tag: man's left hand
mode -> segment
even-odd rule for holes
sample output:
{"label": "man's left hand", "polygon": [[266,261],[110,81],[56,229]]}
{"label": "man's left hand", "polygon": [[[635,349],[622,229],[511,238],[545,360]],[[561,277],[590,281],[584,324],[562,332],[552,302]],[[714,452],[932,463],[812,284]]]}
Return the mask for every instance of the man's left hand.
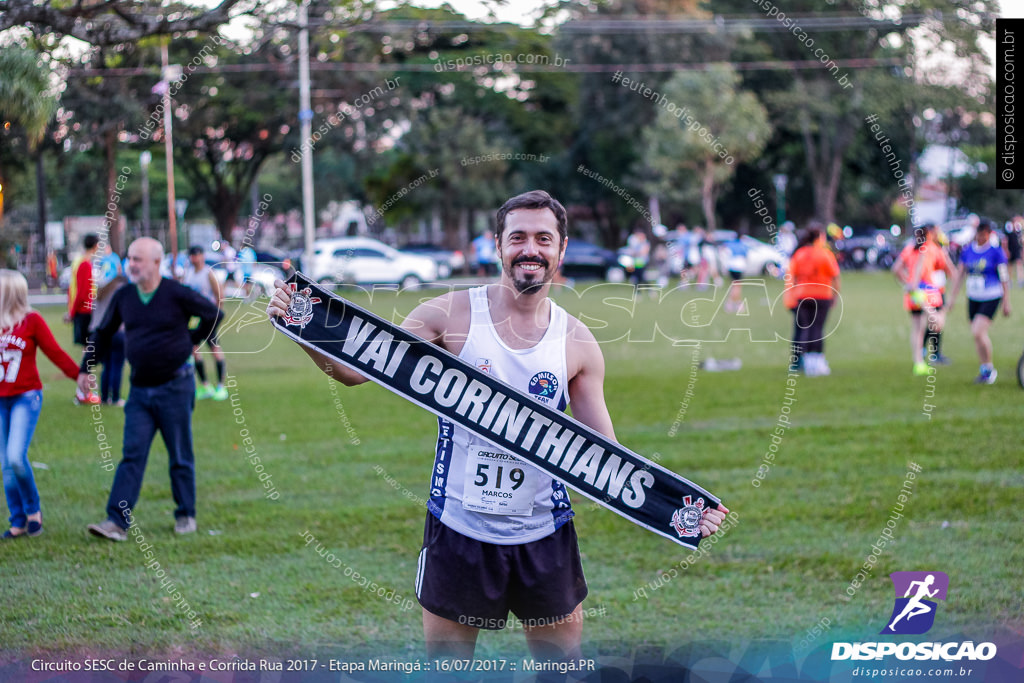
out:
{"label": "man's left hand", "polygon": [[703,537],[709,536],[717,531],[724,520],[729,511],[725,506],[721,505],[717,508],[709,508],[704,511],[701,522],[699,526]]}

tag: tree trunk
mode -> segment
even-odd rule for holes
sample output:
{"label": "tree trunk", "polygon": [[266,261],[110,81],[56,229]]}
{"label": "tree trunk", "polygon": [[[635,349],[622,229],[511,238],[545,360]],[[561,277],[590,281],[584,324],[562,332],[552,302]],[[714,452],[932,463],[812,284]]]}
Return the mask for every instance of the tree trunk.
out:
{"label": "tree trunk", "polygon": [[842,155],[837,153],[832,159],[826,181],[824,202],[822,207],[825,224],[835,222],[836,210],[836,202],[842,170]]}
{"label": "tree trunk", "polygon": [[[215,221],[221,236],[224,240],[230,243],[233,231],[236,225],[236,219],[245,195],[236,195],[220,187],[217,192],[218,202],[212,207]],[[179,226],[180,233],[184,226]]]}
{"label": "tree trunk", "polygon": [[454,208],[446,195],[440,207],[440,213],[444,237],[444,244],[445,248],[450,249],[458,248],[458,219]]}
{"label": "tree trunk", "polygon": [[[38,247],[41,251],[41,259],[45,264],[46,250],[46,241],[45,226],[47,221],[46,202],[47,197],[46,192],[45,177],[43,165],[43,153],[41,144],[36,151],[36,173],[37,195],[37,211],[38,215],[37,232],[39,238]],[[31,258],[31,254],[27,255]]]}
{"label": "tree trunk", "polygon": [[118,142],[119,126],[113,126],[104,133],[105,163],[107,180],[106,185],[106,200],[103,205],[104,215],[108,217],[106,224],[108,232],[106,239],[107,243],[115,253],[123,254],[120,230],[120,196],[116,190],[117,179],[116,156]]}

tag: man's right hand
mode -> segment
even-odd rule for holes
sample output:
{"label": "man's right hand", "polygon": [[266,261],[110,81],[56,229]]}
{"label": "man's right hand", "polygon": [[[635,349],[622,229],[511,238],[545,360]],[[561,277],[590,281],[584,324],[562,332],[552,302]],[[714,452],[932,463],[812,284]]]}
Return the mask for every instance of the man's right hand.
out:
{"label": "man's right hand", "polygon": [[77,384],[78,390],[82,396],[87,396],[92,390],[91,376],[87,373],[81,372],[77,378]]}
{"label": "man's right hand", "polygon": [[283,317],[287,312],[292,296],[291,287],[281,280],[274,280],[275,291],[271,298],[266,311],[269,317]]}

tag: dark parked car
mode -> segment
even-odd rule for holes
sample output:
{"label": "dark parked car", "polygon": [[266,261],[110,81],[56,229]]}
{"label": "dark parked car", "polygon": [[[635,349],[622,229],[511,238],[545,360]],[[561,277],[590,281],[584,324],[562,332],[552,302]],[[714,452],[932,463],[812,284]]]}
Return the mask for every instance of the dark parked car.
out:
{"label": "dark parked car", "polygon": [[872,235],[855,236],[835,242],[835,247],[837,260],[842,268],[858,270],[871,267],[883,268],[887,269],[891,267],[898,255],[899,247],[892,242],[887,231],[878,231]]}
{"label": "dark parked car", "polygon": [[290,273],[292,269],[296,268],[297,263],[288,253],[280,249],[273,247],[262,250],[256,251],[256,258],[257,262],[274,266],[286,273]]}
{"label": "dark parked car", "polygon": [[399,249],[399,251],[428,257],[434,260],[438,266],[438,278],[448,278],[454,273],[460,272],[465,267],[465,257],[462,251],[446,249],[440,246],[428,243],[410,243]]}
{"label": "dark parked car", "polygon": [[594,278],[605,279],[612,282],[623,282],[625,278],[625,269],[619,264],[616,252],[598,246],[580,239],[570,237],[562,263],[562,273],[565,277],[576,278]]}

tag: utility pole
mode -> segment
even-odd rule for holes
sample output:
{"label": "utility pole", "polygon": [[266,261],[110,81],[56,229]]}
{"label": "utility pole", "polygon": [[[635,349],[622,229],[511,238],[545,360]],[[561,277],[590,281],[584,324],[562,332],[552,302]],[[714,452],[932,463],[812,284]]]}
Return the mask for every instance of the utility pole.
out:
{"label": "utility pole", "polygon": [[[311,127],[313,112],[311,108],[308,27],[308,0],[302,0],[298,9],[298,16],[300,29],[298,39],[299,58],[300,102],[299,117],[301,125],[300,130],[300,146],[311,139]],[[304,240],[303,268],[309,269],[313,259],[314,224],[314,202],[312,146],[301,155]]]}
{"label": "utility pole", "polygon": [[171,254],[172,265],[177,255],[178,247],[173,156],[172,129],[172,102],[170,94],[170,86],[172,82],[176,82],[181,76],[181,67],[177,65],[169,65],[168,46],[169,39],[161,45],[163,92],[162,100],[164,109],[164,130],[167,182],[168,222],[168,248]]}

